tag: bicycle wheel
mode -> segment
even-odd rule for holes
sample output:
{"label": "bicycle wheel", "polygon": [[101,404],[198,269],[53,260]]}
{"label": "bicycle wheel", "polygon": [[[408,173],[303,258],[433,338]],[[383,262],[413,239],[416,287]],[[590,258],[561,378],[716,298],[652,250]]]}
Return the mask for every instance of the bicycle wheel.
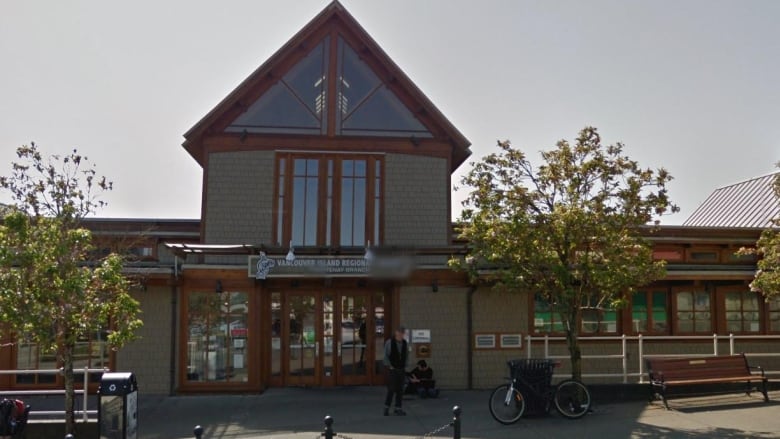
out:
{"label": "bicycle wheel", "polygon": [[525,409],[525,401],[522,394],[516,389],[512,388],[510,393],[510,387],[507,385],[503,385],[496,388],[491,394],[489,402],[489,407],[491,415],[499,422],[506,425],[512,424],[521,418]]}
{"label": "bicycle wheel", "polygon": [[572,379],[561,382],[556,388],[553,400],[555,407],[560,414],[569,419],[577,419],[583,416],[589,411],[591,404],[591,396],[586,386],[582,383]]}

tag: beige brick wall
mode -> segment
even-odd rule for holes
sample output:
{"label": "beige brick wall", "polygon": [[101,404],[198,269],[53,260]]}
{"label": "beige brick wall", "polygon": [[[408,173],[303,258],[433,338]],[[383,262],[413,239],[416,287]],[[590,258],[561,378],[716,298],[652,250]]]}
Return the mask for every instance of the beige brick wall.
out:
{"label": "beige brick wall", "polygon": [[[210,153],[208,165],[207,199],[204,240],[206,244],[221,244],[272,243],[272,219],[274,177],[274,151],[241,151],[237,152]],[[209,257],[207,263],[246,263],[246,257]]]}
{"label": "beige brick wall", "polygon": [[385,245],[442,246],[448,244],[448,231],[450,220],[449,194],[450,190],[450,177],[446,159],[400,154],[387,154],[385,161],[386,178],[385,183],[384,229]]}
{"label": "beige brick wall", "polygon": [[[431,357],[425,360],[434,370],[438,386],[442,388],[465,388],[467,384],[467,347],[468,339],[466,321],[467,288],[440,287],[436,293],[427,287],[403,287],[400,292],[401,324],[410,329],[431,329]],[[413,345],[410,360],[410,370],[417,361]]]}
{"label": "beige brick wall", "polygon": [[[473,329],[475,334],[482,333],[521,333],[524,338],[527,334],[528,320],[528,295],[524,293],[495,291],[488,287],[481,287],[473,296]],[[506,364],[507,360],[525,357],[525,340],[523,340],[523,349],[474,350],[473,369],[473,387],[479,389],[491,388],[501,383],[508,370]]]}
{"label": "beige brick wall", "polygon": [[137,378],[140,392],[147,394],[168,394],[170,389],[171,329],[171,292],[170,287],[149,287],[147,291],[141,291],[133,293],[134,298],[140,302],[142,311],[141,318],[144,324],[137,334],[139,338],[122,348],[117,354],[117,370],[134,372]]}

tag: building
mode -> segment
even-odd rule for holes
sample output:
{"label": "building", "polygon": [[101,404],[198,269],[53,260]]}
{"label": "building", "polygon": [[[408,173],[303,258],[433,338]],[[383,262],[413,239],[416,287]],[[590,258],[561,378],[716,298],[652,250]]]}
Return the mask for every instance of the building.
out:
{"label": "building", "polygon": [[[185,134],[184,148],[203,168],[202,216],[197,220],[91,220],[87,223],[105,249],[121,243],[138,257],[128,269],[143,286],[133,293],[142,304],[144,325],[139,339],[117,353],[107,350],[99,335],[82,343],[77,365],[135,371],[145,393],[256,392],[279,386],[383,385],[382,347],[393,328],[402,323],[411,329],[412,359],[426,358],[436,370],[437,382],[444,388],[488,388],[502,379],[507,358],[566,355],[561,326],[550,306],[528,292],[498,293],[483,285],[471,285],[465,275],[448,269],[447,260],[468,250],[451,225],[450,177],[469,156],[469,143],[339,3],[334,1]],[[762,336],[736,341],[737,347],[759,352],[775,352],[780,332],[780,301],[765,302],[747,288],[755,270],[755,259],[734,255],[737,248],[754,244],[762,225],[716,227],[704,223],[691,227],[666,227],[649,237],[655,245],[655,257],[669,261],[668,277],[636,294],[628,309],[591,309],[580,325],[585,355],[601,356],[584,364],[585,373],[600,381],[636,381],[642,370],[642,355],[660,353],[721,352],[734,347],[734,340],[712,338],[712,334]],[[20,343],[0,351],[0,369],[56,368],[53,358],[38,354],[37,347]],[[0,375],[0,387],[14,389],[56,385],[57,377]],[[639,334],[656,342],[639,347]]]}

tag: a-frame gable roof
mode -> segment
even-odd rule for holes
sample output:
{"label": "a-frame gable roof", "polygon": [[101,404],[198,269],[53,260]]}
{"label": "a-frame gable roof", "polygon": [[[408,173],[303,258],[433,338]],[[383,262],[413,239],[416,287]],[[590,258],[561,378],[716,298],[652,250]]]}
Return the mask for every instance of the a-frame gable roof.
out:
{"label": "a-frame gable roof", "polygon": [[204,117],[185,134],[184,147],[200,164],[204,165],[204,152],[203,139],[211,135],[222,134],[230,124],[243,114],[296,63],[305,57],[330,33],[334,26],[347,43],[392,90],[391,94],[403,99],[403,104],[422,122],[432,137],[440,141],[445,141],[452,146],[451,169],[456,169],[470,154],[470,143],[444,116],[424,94],[390,58],[343,6],[337,1],[333,1]]}

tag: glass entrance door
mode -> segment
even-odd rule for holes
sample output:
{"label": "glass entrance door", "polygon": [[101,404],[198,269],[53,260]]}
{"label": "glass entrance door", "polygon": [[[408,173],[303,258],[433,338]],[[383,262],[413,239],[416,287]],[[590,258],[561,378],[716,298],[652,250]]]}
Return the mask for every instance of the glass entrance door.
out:
{"label": "glass entrance door", "polygon": [[285,319],[289,329],[284,357],[288,359],[287,376],[287,384],[292,386],[319,385],[320,357],[321,324],[318,314],[318,295],[311,293],[288,293],[287,298],[287,307]]}
{"label": "glass entrance door", "polygon": [[369,371],[371,364],[373,339],[375,335],[375,322],[371,315],[370,300],[370,295],[364,291],[355,293],[343,293],[339,295],[340,326],[341,330],[337,331],[338,341],[338,363],[339,371],[338,380],[341,385],[364,385],[369,384]]}
{"label": "glass entrance door", "polygon": [[383,380],[382,358],[384,341],[385,311],[385,293],[360,290],[342,290],[330,288],[317,291],[276,292],[271,294],[271,309],[270,374],[276,385],[301,386],[365,385],[382,384]]}

